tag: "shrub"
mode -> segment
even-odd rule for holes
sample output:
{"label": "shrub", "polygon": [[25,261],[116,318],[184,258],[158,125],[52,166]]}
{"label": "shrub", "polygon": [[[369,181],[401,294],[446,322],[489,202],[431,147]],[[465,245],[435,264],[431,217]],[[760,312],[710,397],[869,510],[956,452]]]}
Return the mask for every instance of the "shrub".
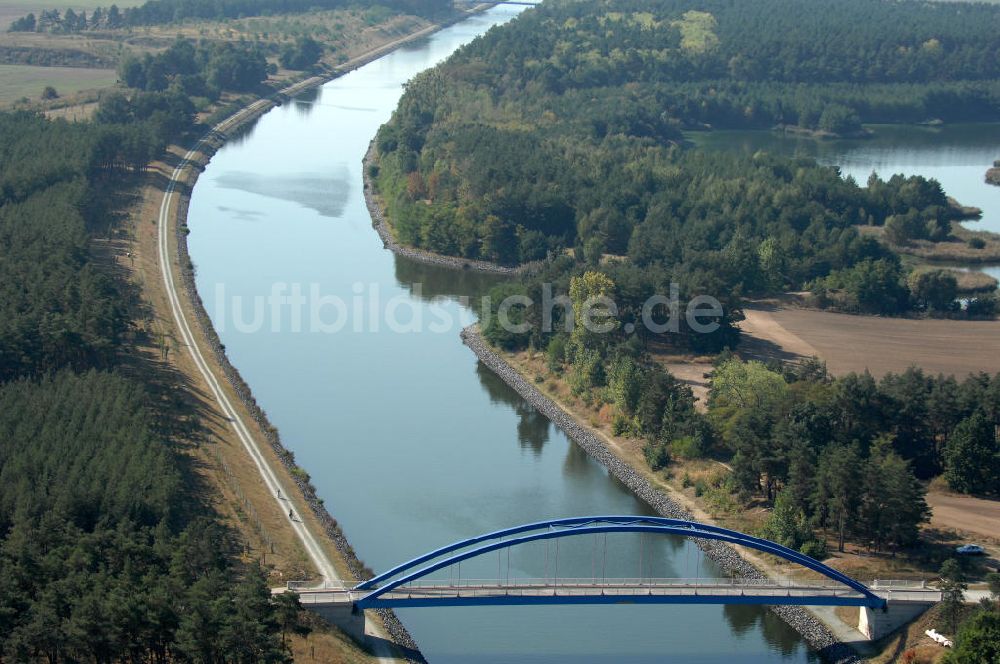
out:
{"label": "shrub", "polygon": [[628,434],[630,430],[630,421],[628,417],[619,412],[620,413],[616,413],[612,421],[612,431],[615,436],[620,436]]}
{"label": "shrub", "polygon": [[562,335],[556,335],[549,343],[546,352],[548,368],[555,373],[561,371],[566,355],[566,338]]}
{"label": "shrub", "polygon": [[806,555],[818,560],[825,558],[827,554],[825,543],[815,539],[813,539],[802,544],[799,550],[802,554]]}
{"label": "shrub", "polygon": [[684,436],[674,440],[670,445],[672,453],[677,456],[686,459],[693,459],[702,457],[704,452],[701,436]]}
{"label": "shrub", "polygon": [[650,442],[646,444],[643,449],[645,458],[650,467],[654,470],[659,470],[669,465],[670,461],[669,453],[664,445]]}

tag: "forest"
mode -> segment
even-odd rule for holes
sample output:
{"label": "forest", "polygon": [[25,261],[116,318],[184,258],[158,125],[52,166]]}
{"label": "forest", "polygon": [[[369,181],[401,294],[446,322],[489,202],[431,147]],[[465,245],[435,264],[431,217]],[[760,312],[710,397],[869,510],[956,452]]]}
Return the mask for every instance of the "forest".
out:
{"label": "forest", "polygon": [[201,48],[181,39],[161,55],[147,60],[126,60],[122,65],[124,81],[143,90],[129,94],[117,90],[103,96],[93,123],[73,123],[47,119],[28,112],[0,113],[0,264],[0,381],[71,367],[75,369],[110,368],[128,323],[117,288],[89,259],[88,245],[95,234],[107,232],[114,190],[121,179],[144,171],[150,161],[161,153],[169,141],[194,128],[194,106],[187,88],[210,85],[218,89],[240,90],[260,83],[267,75],[260,65],[264,58],[248,47],[215,46]]}
{"label": "forest", "polygon": [[4,661],[93,662],[133,661],[270,662],[287,661],[279,633],[280,614],[272,599],[265,572],[252,565],[245,570],[235,568],[232,537],[212,520],[210,508],[188,495],[191,488],[178,454],[166,442],[141,384],[113,373],[63,371],[42,378],[14,380],[0,386],[0,656]]}
{"label": "forest", "polygon": [[191,431],[178,431],[176,404],[149,396],[153,373],[129,366],[134,310],[131,289],[94,257],[93,241],[114,235],[124,194],[168,143],[194,130],[193,89],[201,85],[236,90],[255,86],[268,76],[253,48],[196,45],[180,40],[162,55],[124,64],[134,87],[104,95],[93,121],[72,123],[27,112],[0,113],[0,661],[97,662],[132,661],[276,662],[289,660],[281,634],[297,622],[298,606],[294,594],[273,601],[263,568],[237,561],[236,535],[220,525],[182,450]]}

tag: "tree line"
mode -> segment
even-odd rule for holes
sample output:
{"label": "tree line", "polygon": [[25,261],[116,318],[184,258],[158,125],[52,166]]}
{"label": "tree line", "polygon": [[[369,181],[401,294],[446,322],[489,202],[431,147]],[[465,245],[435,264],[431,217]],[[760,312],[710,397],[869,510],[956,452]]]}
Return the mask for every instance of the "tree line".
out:
{"label": "tree line", "polygon": [[252,90],[268,79],[269,71],[265,53],[261,44],[245,42],[211,42],[204,40],[198,43],[180,37],[167,50],[155,55],[147,53],[140,58],[132,55],[124,56],[119,65],[119,79],[125,86],[150,92],[162,92],[172,88],[188,97],[203,97],[215,102],[223,90],[243,92]]}

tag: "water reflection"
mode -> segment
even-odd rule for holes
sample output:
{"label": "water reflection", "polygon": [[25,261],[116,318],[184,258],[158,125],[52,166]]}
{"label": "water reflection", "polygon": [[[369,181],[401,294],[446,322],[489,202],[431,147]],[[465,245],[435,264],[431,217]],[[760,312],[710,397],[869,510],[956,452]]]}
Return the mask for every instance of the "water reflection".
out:
{"label": "water reflection", "polygon": [[[788,633],[787,624],[776,614],[768,610],[763,610],[759,607],[744,605],[724,605],[723,614],[731,629],[739,636],[760,629],[768,643],[787,658],[802,651],[801,643],[798,638],[790,638]],[[820,662],[819,657],[809,653],[809,662]]]}
{"label": "water reflection", "polygon": [[[361,557],[379,570],[447,543],[494,529],[554,517],[593,514],[642,514],[650,511],[538,413],[481,366],[454,333],[305,335],[271,332],[235,333],[232,326],[220,332],[231,358],[318,487]],[[307,116],[290,104],[267,115],[255,130],[253,140],[221,149],[194,190],[189,218],[193,231],[190,244],[202,297],[211,298],[219,284],[248,298],[268,294],[276,281],[320,285],[323,292],[351,296],[353,284],[423,283],[421,298],[475,296],[500,278],[419,265],[387,255],[372,232],[362,194],[360,158],[379,125],[390,117],[405,81],[515,10],[501,6],[330,83]],[[430,661],[493,664],[526,661],[553,664],[564,662],[771,662],[785,660],[760,632],[732,635],[719,607],[484,607],[476,609],[413,609],[399,613]],[[675,539],[608,538],[607,577],[647,576],[713,575],[709,563],[690,546]],[[560,574],[592,575],[605,562],[603,539],[561,544],[558,553]],[[555,545],[511,553],[510,574],[532,577],[554,571]],[[328,197],[329,181],[341,178],[343,168],[350,170],[348,203],[338,220],[323,216],[324,205],[310,205],[311,187]],[[507,557],[488,556],[477,566],[463,565],[462,574],[506,574]],[[309,183],[304,193],[279,190]],[[380,109],[372,114],[357,109],[369,106]],[[373,475],[391,478],[373,485]]]}
{"label": "water reflection", "polygon": [[[488,293],[490,288],[508,278],[501,275],[491,274],[468,270],[456,270],[419,262],[396,254],[395,259],[395,279],[401,287],[408,288],[411,294],[418,296],[425,301],[440,297],[456,300],[462,297],[476,299]],[[423,284],[420,293],[416,292],[412,286],[417,283]]]}
{"label": "water reflection", "polygon": [[232,146],[240,146],[247,142],[252,138],[257,127],[260,121],[263,116],[256,116],[228,132],[226,141],[227,147]]}
{"label": "water reflection", "polygon": [[[545,445],[549,441],[552,424],[546,416],[532,406],[482,362],[477,362],[476,367],[477,377],[487,393],[491,403],[504,405],[509,407],[519,416],[516,428],[518,442],[522,449],[532,452],[536,457],[540,455]],[[572,444],[567,447],[567,466],[570,466],[570,456],[577,455],[576,465],[589,464],[589,457],[579,446]]]}
{"label": "water reflection", "polygon": [[238,190],[270,198],[294,202],[319,213],[323,216],[334,218],[342,215],[350,193],[349,173],[345,166],[330,173],[319,174],[311,173],[303,173],[284,175],[260,175],[252,172],[228,171],[217,178],[217,183],[221,188]]}
{"label": "water reflection", "polygon": [[835,163],[842,166],[869,164],[876,170],[898,163],[909,163],[911,167],[928,166],[941,166],[982,165],[983,175],[994,159],[1000,157],[996,152],[1000,142],[1000,124],[970,124],[941,127],[900,126],[876,126],[872,138],[855,139],[818,140],[806,137],[767,131],[740,131],[692,132],[688,137],[696,147],[717,150],[724,149],[752,153],[759,150],[815,158],[824,163]]}
{"label": "water reflection", "polygon": [[591,462],[589,455],[579,445],[573,444],[567,447],[566,455],[563,466],[564,475],[579,476]]}
{"label": "water reflection", "polygon": [[322,87],[315,87],[306,90],[291,99],[292,106],[298,114],[304,117],[309,115],[313,110],[314,106],[320,101],[322,94]]}

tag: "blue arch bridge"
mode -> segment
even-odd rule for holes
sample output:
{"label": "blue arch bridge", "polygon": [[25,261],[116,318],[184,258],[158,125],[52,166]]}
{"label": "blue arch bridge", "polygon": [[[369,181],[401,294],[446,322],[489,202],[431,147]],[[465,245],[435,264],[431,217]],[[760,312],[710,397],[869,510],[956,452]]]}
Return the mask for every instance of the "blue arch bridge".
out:
{"label": "blue arch bridge", "polygon": [[[879,614],[888,614],[889,600],[925,605],[939,599],[936,592],[921,588],[898,589],[888,592],[872,588],[812,558],[780,544],[729,529],[691,521],[657,517],[617,516],[593,516],[548,520],[504,529],[463,540],[416,557],[351,588],[289,587],[299,593],[303,606],[320,609],[337,622],[336,609],[350,609],[350,615],[360,616],[364,609],[463,606],[591,604],[740,604],[862,607],[860,630],[871,638],[877,638]],[[711,540],[768,553],[817,573],[820,580],[793,582],[746,578],[706,579],[608,578],[602,573],[589,578],[559,578],[557,556],[552,574],[543,579],[511,578],[498,563],[497,579],[461,579],[460,563],[500,552],[533,542],[557,541],[567,538],[615,533],[632,533],[677,536],[699,540]],[[443,580],[433,579],[433,573],[458,567],[459,575]]]}

